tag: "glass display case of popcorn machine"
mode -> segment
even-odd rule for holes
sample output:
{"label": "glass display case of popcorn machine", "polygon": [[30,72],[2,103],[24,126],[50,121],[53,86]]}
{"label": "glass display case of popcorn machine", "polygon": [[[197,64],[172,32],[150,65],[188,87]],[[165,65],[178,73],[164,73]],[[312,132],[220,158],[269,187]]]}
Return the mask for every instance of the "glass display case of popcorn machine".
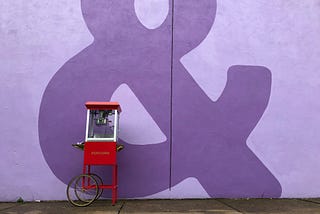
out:
{"label": "glass display case of popcorn machine", "polygon": [[86,134],[85,138],[85,142],[118,142],[119,126],[119,117],[121,110],[119,103],[115,102],[86,102],[87,111]]}

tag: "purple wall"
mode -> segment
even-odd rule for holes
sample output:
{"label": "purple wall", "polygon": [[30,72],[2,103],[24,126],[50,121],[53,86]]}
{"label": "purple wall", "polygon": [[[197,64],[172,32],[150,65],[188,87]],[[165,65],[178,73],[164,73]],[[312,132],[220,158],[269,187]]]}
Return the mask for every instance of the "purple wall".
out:
{"label": "purple wall", "polygon": [[[120,171],[119,186],[120,197],[130,198],[249,197],[310,197],[319,196],[317,170],[320,166],[317,152],[318,126],[320,119],[317,113],[318,101],[314,98],[320,91],[320,83],[316,70],[319,65],[320,43],[316,36],[320,33],[320,1],[243,1],[185,0],[130,0],[122,1],[110,0],[34,1],[22,2],[17,0],[9,3],[0,3],[0,35],[1,85],[0,98],[3,104],[0,109],[2,142],[0,170],[0,179],[5,184],[0,187],[0,201],[14,201],[20,196],[27,200],[42,200],[65,199],[65,186],[73,176],[81,172],[83,154],[70,146],[84,137],[85,115],[84,102],[88,100],[110,100],[119,101],[123,109],[120,138],[125,148],[119,155]],[[109,176],[105,169],[98,167],[97,172],[104,177]]]}

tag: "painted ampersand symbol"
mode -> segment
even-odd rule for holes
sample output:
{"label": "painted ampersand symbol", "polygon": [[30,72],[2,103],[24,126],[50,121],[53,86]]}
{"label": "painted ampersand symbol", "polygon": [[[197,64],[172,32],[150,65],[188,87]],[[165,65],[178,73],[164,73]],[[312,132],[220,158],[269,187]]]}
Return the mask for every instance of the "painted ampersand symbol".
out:
{"label": "painted ampersand symbol", "polygon": [[[110,99],[114,91],[123,83],[127,84],[136,95],[168,139],[166,142],[152,145],[133,145],[121,140],[125,147],[119,156],[120,169],[119,174],[119,197],[137,197],[149,195],[167,189],[170,184],[174,186],[188,177],[195,177],[211,197],[280,197],[281,187],[278,181],[246,145],[247,138],[261,117],[269,100],[271,84],[271,73],[267,68],[258,66],[233,66],[229,68],[227,84],[220,98],[215,103],[204,93],[181,64],[180,58],[198,45],[205,37],[213,24],[216,8],[216,0],[195,1],[191,0],[174,0],[173,29],[172,27],[172,9],[161,26],[153,30],[148,30],[139,22],[134,11],[133,0],[120,1],[116,0],[82,0],[83,15],[89,29],[94,37],[94,42],[71,59],[53,76],[43,95],[39,116],[39,132],[40,144],[45,158],[53,173],[63,182],[67,184],[71,177],[80,173],[82,168],[83,154],[70,146],[82,138],[85,132],[85,114],[84,103],[89,100],[104,101]],[[173,57],[171,62],[171,44],[173,44]],[[170,117],[172,109],[172,126],[170,129]],[[107,175],[104,169],[98,169],[102,174]],[[173,84],[171,89],[171,67]],[[172,107],[170,100],[172,95]]]}

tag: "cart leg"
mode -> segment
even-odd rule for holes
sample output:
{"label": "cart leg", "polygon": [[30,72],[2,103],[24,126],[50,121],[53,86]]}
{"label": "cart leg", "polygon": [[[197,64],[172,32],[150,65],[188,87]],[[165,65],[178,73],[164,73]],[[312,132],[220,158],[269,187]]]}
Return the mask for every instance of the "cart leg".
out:
{"label": "cart leg", "polygon": [[91,166],[92,165],[83,165],[83,174],[90,174]]}
{"label": "cart leg", "polygon": [[88,165],[88,172],[86,173],[90,174],[91,172],[91,165]]}
{"label": "cart leg", "polygon": [[115,198],[117,202],[118,196],[118,165],[116,165],[115,168],[115,182],[116,186],[115,189],[116,187],[115,192]]}
{"label": "cart leg", "polygon": [[84,163],[83,167],[83,171],[82,174],[86,174],[86,165]]}
{"label": "cart leg", "polygon": [[116,205],[115,204],[117,200],[117,165],[113,165],[113,173],[112,173],[113,175],[112,184],[113,182],[112,187],[112,205]]}

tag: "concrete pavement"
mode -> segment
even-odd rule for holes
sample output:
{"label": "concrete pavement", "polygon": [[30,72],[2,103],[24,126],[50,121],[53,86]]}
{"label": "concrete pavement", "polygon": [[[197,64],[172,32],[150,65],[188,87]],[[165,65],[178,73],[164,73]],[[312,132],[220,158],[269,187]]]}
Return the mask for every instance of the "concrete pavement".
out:
{"label": "concrete pavement", "polygon": [[196,214],[205,213],[235,214],[240,213],[288,213],[293,214],[320,213],[320,199],[316,198],[317,199],[198,199],[168,200],[119,200],[115,206],[111,206],[111,201],[107,200],[102,200],[96,201],[92,204],[90,206],[81,208],[73,206],[66,201],[31,202],[17,203],[0,203],[0,214],[40,214],[44,213],[53,214],[62,214],[66,213],[71,214],[76,213],[83,214],[88,213],[97,214],[134,213],[141,214],[150,213],[154,214],[167,213],[192,213]]}

